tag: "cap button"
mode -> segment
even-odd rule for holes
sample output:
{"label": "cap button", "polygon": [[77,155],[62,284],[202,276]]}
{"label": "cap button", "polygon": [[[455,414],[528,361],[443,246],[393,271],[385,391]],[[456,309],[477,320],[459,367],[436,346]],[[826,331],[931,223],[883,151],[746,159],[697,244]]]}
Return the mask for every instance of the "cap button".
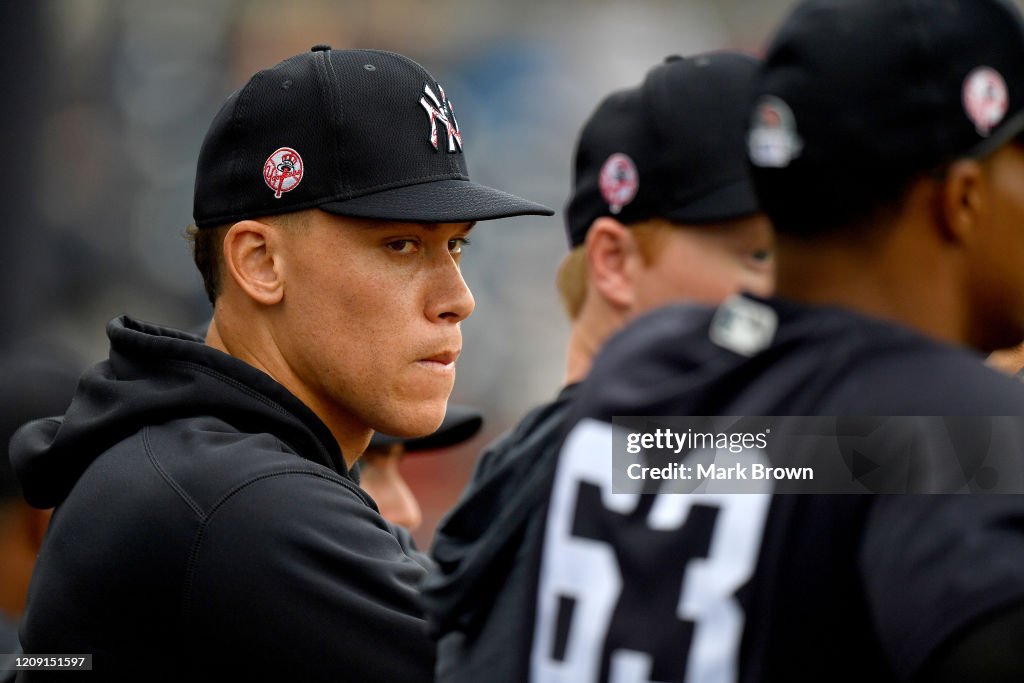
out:
{"label": "cap button", "polygon": [[312,46],[311,51],[315,52],[322,51],[328,51],[332,49],[330,45],[324,44],[319,44]]}

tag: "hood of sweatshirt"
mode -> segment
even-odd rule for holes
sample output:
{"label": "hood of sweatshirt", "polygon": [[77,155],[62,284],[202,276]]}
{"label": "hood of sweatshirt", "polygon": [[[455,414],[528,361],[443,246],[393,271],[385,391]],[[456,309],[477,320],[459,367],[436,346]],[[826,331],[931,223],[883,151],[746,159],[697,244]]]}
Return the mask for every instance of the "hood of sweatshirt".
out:
{"label": "hood of sweatshirt", "polygon": [[349,477],[340,449],[327,427],[305,404],[267,374],[238,359],[205,345],[198,336],[122,317],[112,320],[106,328],[111,344],[109,359],[84,372],[65,416],[32,421],[18,430],[10,442],[10,459],[29,503],[42,509],[60,505],[87,467],[102,453],[144,427],[193,416],[215,416],[242,431],[272,433],[303,457]]}

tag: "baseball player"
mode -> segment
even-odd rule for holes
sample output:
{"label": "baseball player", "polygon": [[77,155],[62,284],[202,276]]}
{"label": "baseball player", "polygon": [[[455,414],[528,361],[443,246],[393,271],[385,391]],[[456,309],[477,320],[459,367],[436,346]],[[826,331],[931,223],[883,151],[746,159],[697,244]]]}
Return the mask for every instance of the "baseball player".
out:
{"label": "baseball player", "polygon": [[375,432],[359,460],[357,469],[360,487],[373,498],[383,519],[412,531],[422,523],[422,511],[418,500],[409,487],[399,468],[401,462],[407,454],[418,454],[452,447],[471,439],[479,432],[483,423],[482,415],[473,408],[449,404],[443,421],[438,430],[427,436],[416,438],[401,438]]}
{"label": "baseball player", "polygon": [[[774,495],[774,482],[760,482],[746,496],[712,485],[696,494],[669,493],[672,482],[652,480],[653,491],[613,494],[613,416],[1020,416],[1024,386],[982,364],[980,354],[1024,339],[1024,146],[1024,26],[1016,8],[1001,0],[805,0],[782,23],[756,79],[748,143],[758,195],[778,234],[778,298],[735,297],[714,310],[662,309],[610,342],[579,393],[550,493],[543,543],[518,552],[541,554],[535,593],[537,616],[527,657],[533,681],[1024,681],[1020,635],[1024,626],[1024,497],[1017,495]],[[1005,420],[989,436],[1003,444],[1018,493],[1024,433],[1019,420]],[[1004,472],[980,473],[958,492],[992,487]],[[986,439],[960,444],[964,462],[987,453]],[[849,475],[861,477],[870,457],[854,452]],[[949,490],[927,484],[934,469],[907,483],[926,491]]]}
{"label": "baseball player", "polygon": [[[473,142],[460,128],[447,92],[422,66],[399,54],[368,50],[338,50],[321,45],[256,74],[226,101],[207,132],[199,157],[194,198],[194,255],[215,310],[205,343],[198,337],[120,316],[109,324],[110,358],[85,373],[65,419],[32,423],[15,435],[11,457],[32,505],[57,508],[36,566],[21,634],[26,653],[89,653],[104,680],[220,680],[227,669],[236,680],[357,681],[425,681],[433,675],[434,645],[426,636],[415,589],[425,570],[348,472],[375,430],[407,437],[429,434],[442,422],[461,346],[460,323],[475,307],[458,265],[473,222],[523,214],[552,214],[539,205],[469,181],[463,150]],[[29,671],[30,682],[48,672]]]}
{"label": "baseball player", "polygon": [[630,320],[669,301],[715,303],[740,290],[765,295],[773,282],[773,235],[759,209],[748,174],[743,141],[747,103],[757,59],[734,52],[721,52],[682,59],[675,56],[650,71],[641,85],[606,96],[584,126],[577,145],[573,194],[565,215],[571,251],[559,271],[559,289],[573,324],[567,356],[567,385],[554,402],[535,409],[519,425],[482,455],[467,493],[438,530],[432,554],[439,566],[424,585],[424,600],[433,632],[439,639],[438,679],[445,681],[521,681],[527,678],[526,660],[533,616],[534,553],[543,527],[543,507],[570,401],[605,341]]}
{"label": "baseball player", "polygon": [[[0,352],[0,375],[5,389],[0,410],[0,531],[0,625],[0,649],[7,654],[19,652],[18,625],[23,612],[32,569],[49,520],[49,511],[33,508],[25,502],[9,462],[7,444],[17,429],[27,421],[63,412],[71,399],[81,367],[59,351],[34,348],[10,347]],[[14,680],[14,670],[0,673],[0,681]]]}

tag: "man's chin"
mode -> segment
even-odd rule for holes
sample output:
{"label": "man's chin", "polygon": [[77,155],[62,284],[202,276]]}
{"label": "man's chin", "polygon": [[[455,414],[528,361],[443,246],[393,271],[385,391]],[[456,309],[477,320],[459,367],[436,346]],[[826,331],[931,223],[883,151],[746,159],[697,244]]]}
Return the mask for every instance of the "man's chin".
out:
{"label": "man's chin", "polygon": [[403,438],[417,438],[431,434],[439,428],[445,416],[447,400],[439,402],[431,402],[433,405],[419,407],[401,412],[399,415],[389,416],[383,420],[379,421],[376,431],[393,436]]}

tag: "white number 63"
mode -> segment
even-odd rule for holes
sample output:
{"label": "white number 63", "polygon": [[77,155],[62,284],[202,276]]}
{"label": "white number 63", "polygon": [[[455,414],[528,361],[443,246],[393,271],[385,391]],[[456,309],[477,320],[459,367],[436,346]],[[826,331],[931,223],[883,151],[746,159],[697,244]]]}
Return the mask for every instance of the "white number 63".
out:
{"label": "white number 63", "polygon": [[[599,487],[604,508],[624,515],[636,510],[641,495],[633,493],[611,493],[613,425],[586,419],[572,431],[561,453],[550,502],[540,574],[536,622],[531,659],[531,680],[537,683],[600,683],[602,648],[624,583],[613,548],[602,541],[574,536],[572,529],[581,482]],[[651,530],[670,531],[683,528],[694,505],[711,506],[718,509],[707,557],[690,559],[682,578],[676,612],[678,619],[695,623],[683,683],[734,683],[737,679],[738,653],[745,617],[735,598],[736,591],[749,579],[755,568],[770,501],[770,483],[759,493],[716,493],[658,494],[645,521]],[[651,681],[652,653],[621,648],[611,652],[607,683],[681,683]],[[559,604],[568,599],[574,602],[567,634],[558,635]],[[659,623],[644,623],[644,629],[659,629]],[[558,637],[562,642],[555,657],[555,644]]]}

